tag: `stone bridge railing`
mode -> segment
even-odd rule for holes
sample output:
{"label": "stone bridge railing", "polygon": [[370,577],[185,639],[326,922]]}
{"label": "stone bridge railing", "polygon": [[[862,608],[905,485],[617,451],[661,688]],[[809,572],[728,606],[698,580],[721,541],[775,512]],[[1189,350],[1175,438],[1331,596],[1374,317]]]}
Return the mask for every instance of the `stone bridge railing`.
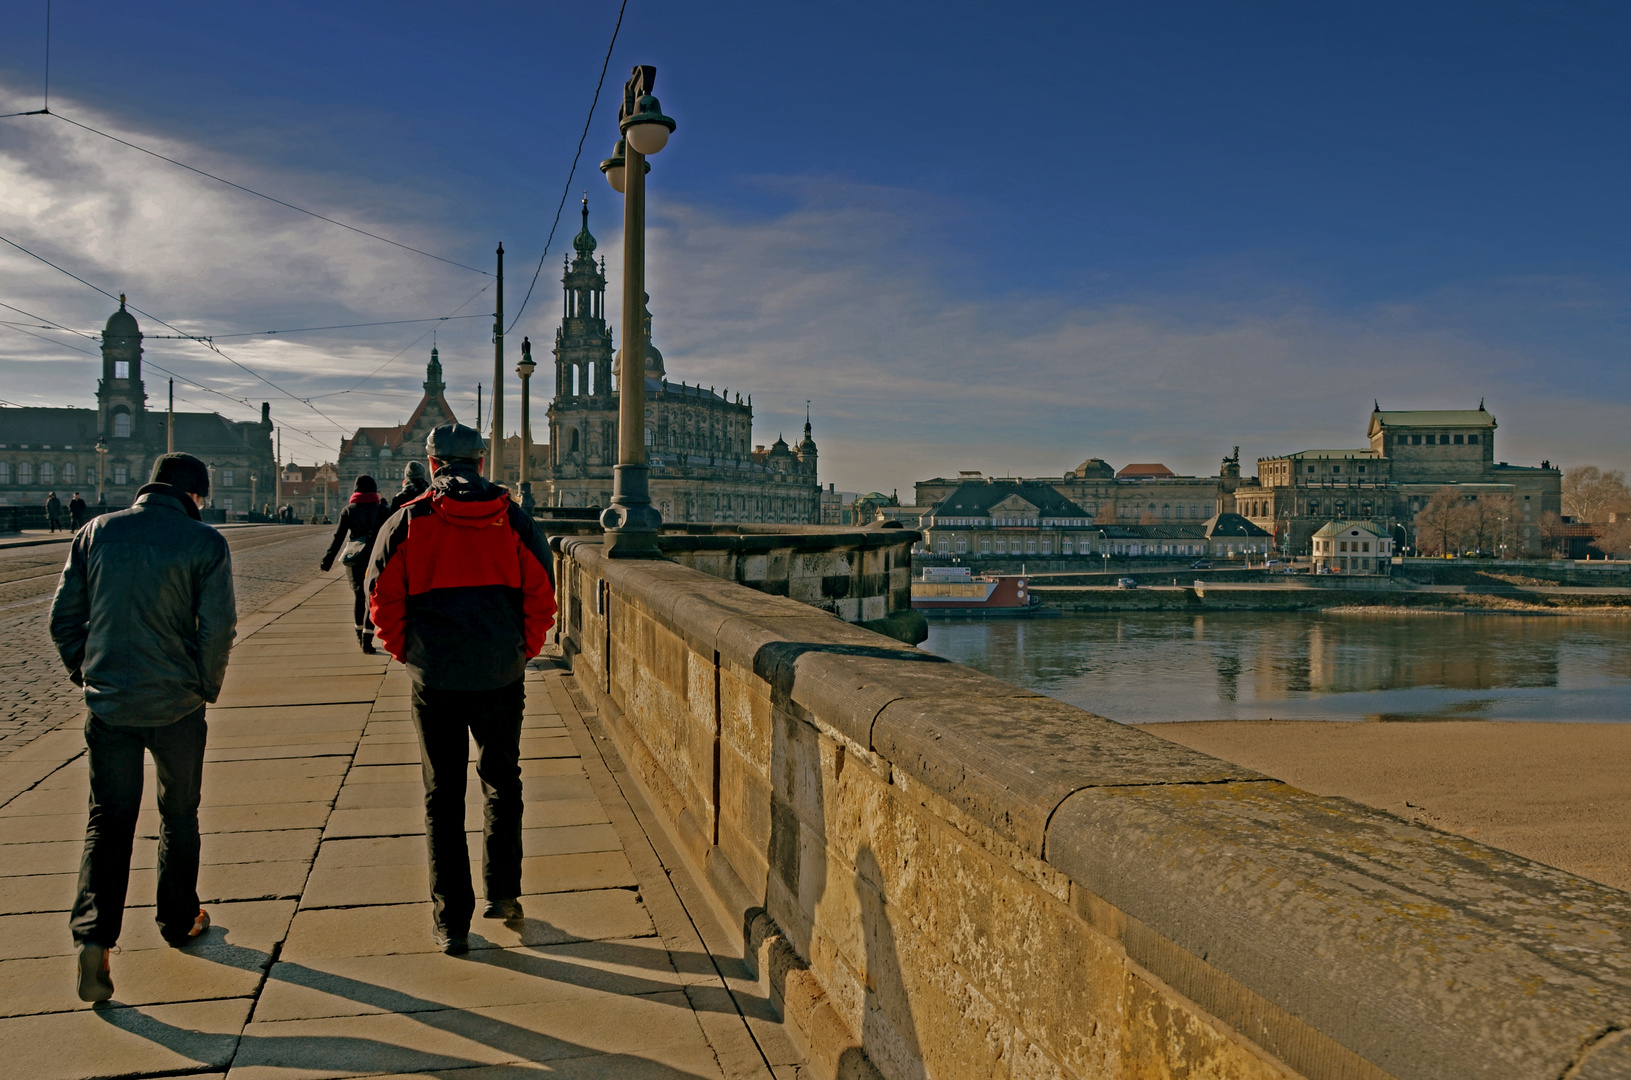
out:
{"label": "stone bridge railing", "polygon": [[949,663],[798,604],[667,562],[612,562],[589,540],[559,540],[563,638],[580,685],[720,911],[743,929],[748,956],[821,1074],[891,1078],[1016,1077],[1370,1080],[1604,1080],[1631,1077],[1631,895],[1340,799],[1320,797]]}

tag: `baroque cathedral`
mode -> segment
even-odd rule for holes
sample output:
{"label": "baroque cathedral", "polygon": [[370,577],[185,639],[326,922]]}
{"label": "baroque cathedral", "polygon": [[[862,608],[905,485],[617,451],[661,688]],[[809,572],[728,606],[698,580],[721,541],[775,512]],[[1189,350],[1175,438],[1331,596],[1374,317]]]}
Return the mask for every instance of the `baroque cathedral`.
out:
{"label": "baroque cathedral", "polygon": [[[818,454],[807,415],[802,441],[792,447],[780,436],[769,448],[752,445],[752,399],[668,379],[661,352],[651,343],[652,315],[644,311],[646,408],[645,429],[651,499],[666,522],[819,523]],[[617,451],[619,353],[614,357],[612,334],[605,320],[605,260],[597,262],[585,198],[582,209],[583,224],[564,272],[564,308],[555,343],[556,380],[554,397],[548,409],[549,443],[541,501],[559,507],[604,507],[610,505]]]}

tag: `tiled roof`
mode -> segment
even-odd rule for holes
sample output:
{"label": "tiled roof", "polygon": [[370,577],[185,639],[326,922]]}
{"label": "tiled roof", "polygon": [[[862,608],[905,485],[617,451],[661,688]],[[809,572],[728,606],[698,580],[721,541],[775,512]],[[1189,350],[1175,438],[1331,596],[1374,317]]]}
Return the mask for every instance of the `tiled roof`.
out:
{"label": "tiled roof", "polygon": [[1271,536],[1268,532],[1257,526],[1243,516],[1235,513],[1224,513],[1215,516],[1204,523],[1204,535],[1209,538],[1224,537],[1265,538]]}
{"label": "tiled roof", "polygon": [[1466,410],[1376,411],[1371,416],[1372,429],[1378,425],[1386,427],[1495,427],[1496,422],[1493,416],[1483,409]]}
{"label": "tiled roof", "polygon": [[1175,473],[1163,464],[1157,463],[1133,463],[1124,467],[1114,475],[1119,479],[1158,478],[1173,477]]}
{"label": "tiled roof", "polygon": [[989,513],[991,507],[1015,494],[1037,508],[1040,514],[1047,517],[1071,517],[1092,518],[1090,514],[1047,484],[1018,481],[984,480],[962,484],[934,507],[934,514],[953,516],[976,516]]}

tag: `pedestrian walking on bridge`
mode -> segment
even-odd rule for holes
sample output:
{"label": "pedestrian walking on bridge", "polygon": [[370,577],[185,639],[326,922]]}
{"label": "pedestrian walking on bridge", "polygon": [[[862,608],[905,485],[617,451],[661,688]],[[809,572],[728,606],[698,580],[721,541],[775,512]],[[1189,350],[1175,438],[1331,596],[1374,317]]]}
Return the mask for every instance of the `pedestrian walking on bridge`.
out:
{"label": "pedestrian walking on bridge", "polygon": [[428,494],[406,504],[387,521],[374,548],[366,584],[380,645],[409,669],[412,715],[421,745],[435,941],[447,954],[466,952],[474,902],[465,831],[465,790],[471,737],[477,745],[477,770],[485,795],[483,870],[486,918],[521,919],[522,795],[519,762],[526,662],[541,651],[557,610],[544,536],[504,489],[481,478],[485,442],[476,430],[455,423],[435,428],[426,440],[432,479]]}
{"label": "pedestrian walking on bridge", "polygon": [[63,505],[56,493],[52,491],[48,495],[45,505],[48,521],[49,531],[54,533],[63,527],[61,521]]}
{"label": "pedestrian walking on bridge", "polygon": [[90,766],[90,806],[76,899],[69,922],[78,951],[78,994],[84,1001],[105,1001],[114,993],[108,956],[121,934],[134,832],[142,799],[144,752],[154,760],[160,821],[156,918],[163,938],[177,948],[195,941],[210,925],[196,893],[200,846],[198,814],[206,737],[205,708],[219,696],[236,627],[230,551],[220,532],[201,522],[200,508],[209,494],[209,468],[195,456],[175,453],[161,456],[132,508],[98,517],[74,538],[51,608],[51,635],[72,680],[83,688],[90,715],[84,727]]}
{"label": "pedestrian walking on bridge", "polygon": [[424,464],[418,461],[410,461],[405,465],[401,490],[392,498],[390,509],[392,513],[425,493],[429,487],[428,473]]}
{"label": "pedestrian walking on bridge", "polygon": [[78,492],[74,492],[68,505],[69,509],[71,529],[76,532],[84,523],[87,504]]}
{"label": "pedestrian walking on bridge", "polygon": [[376,536],[389,513],[378,495],[376,480],[363,474],[357,478],[348,506],[342,511],[330,547],[320,563],[321,572],[329,573],[337,554],[349,573],[354,594],[354,625],[360,647],[365,654],[374,654],[373,625],[370,619],[365,582],[370,552]]}

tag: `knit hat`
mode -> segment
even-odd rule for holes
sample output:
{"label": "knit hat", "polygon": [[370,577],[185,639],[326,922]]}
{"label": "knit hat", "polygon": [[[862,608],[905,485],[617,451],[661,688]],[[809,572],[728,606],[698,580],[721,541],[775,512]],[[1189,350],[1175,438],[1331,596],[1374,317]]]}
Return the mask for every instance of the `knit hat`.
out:
{"label": "knit hat", "polygon": [[404,467],[403,476],[404,483],[413,480],[428,482],[427,470],[425,464],[416,460],[408,462]]}
{"label": "knit hat", "polygon": [[150,482],[170,484],[192,494],[208,496],[210,488],[209,467],[200,459],[190,454],[175,452],[162,455],[155,461]]}

